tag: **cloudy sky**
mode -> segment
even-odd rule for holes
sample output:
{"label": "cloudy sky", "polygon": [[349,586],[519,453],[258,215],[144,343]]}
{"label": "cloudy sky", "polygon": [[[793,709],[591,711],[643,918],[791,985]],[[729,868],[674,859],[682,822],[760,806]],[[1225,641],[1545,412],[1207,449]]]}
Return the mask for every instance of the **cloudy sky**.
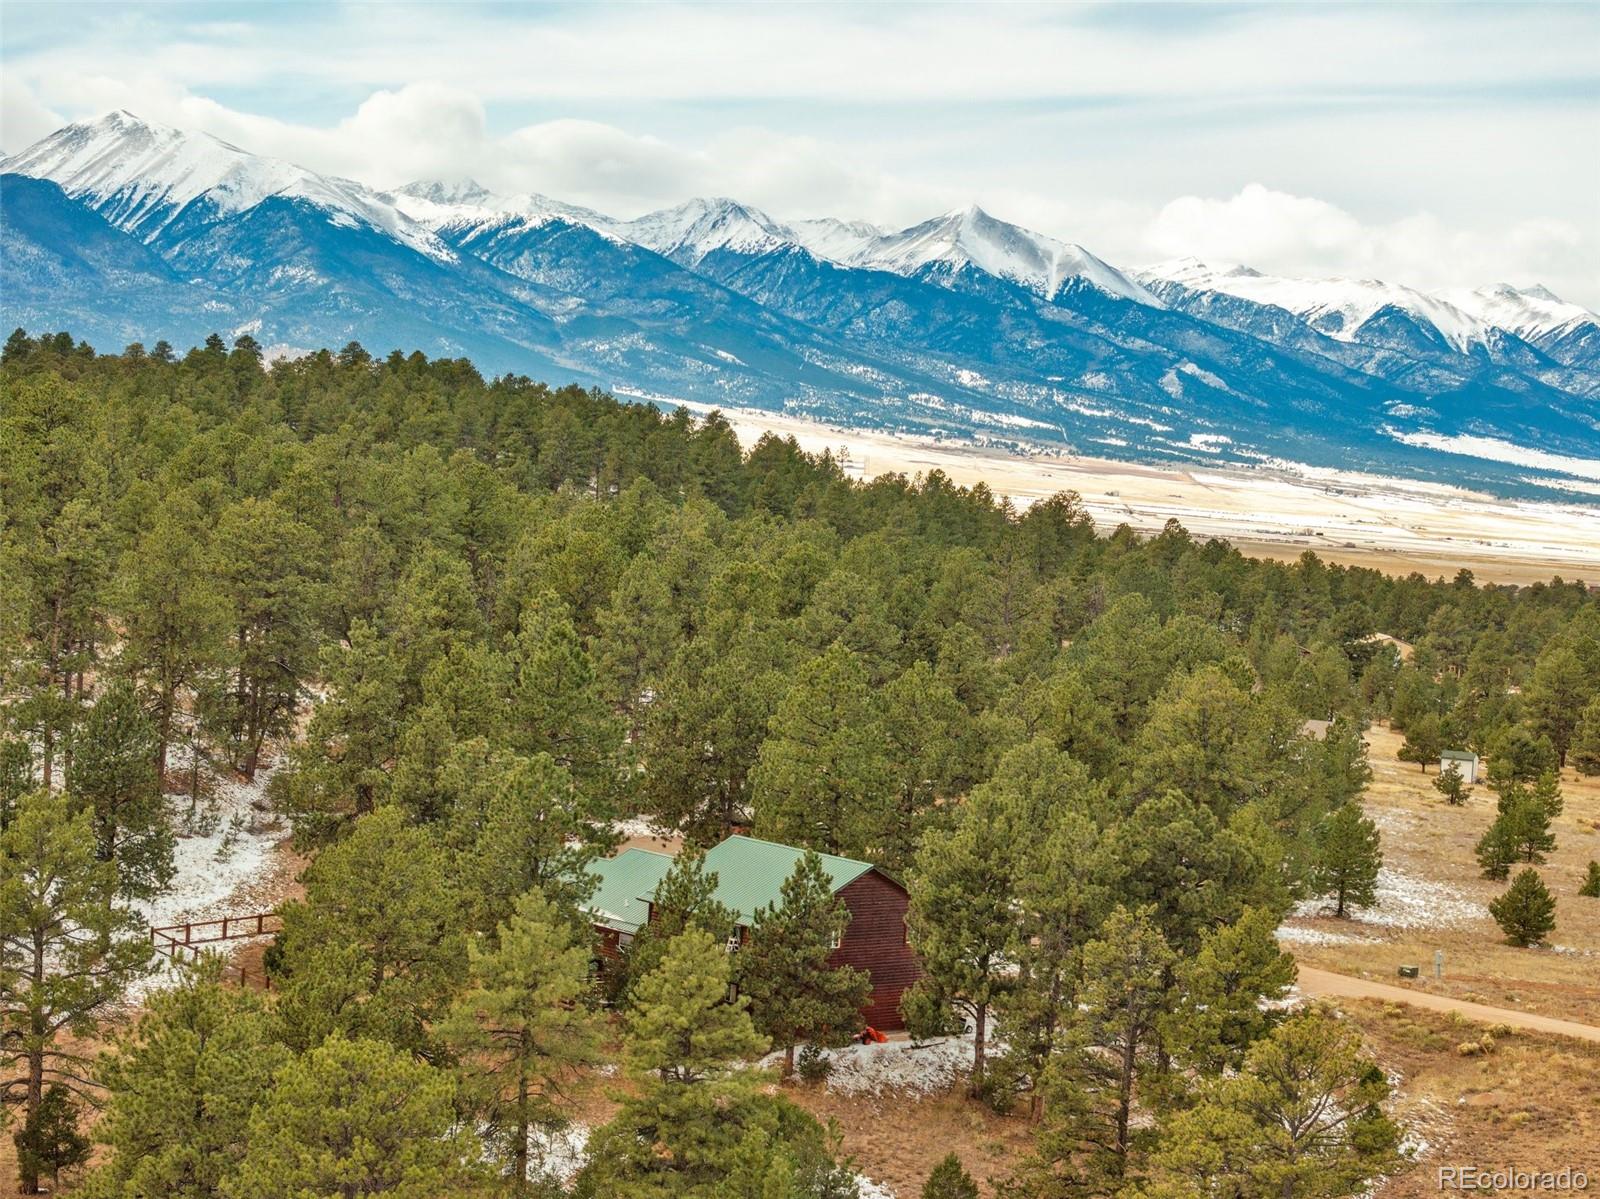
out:
{"label": "cloudy sky", "polygon": [[0,148],[13,152],[63,123],[122,107],[148,119],[206,130],[247,148],[386,187],[419,177],[475,178],[499,190],[534,190],[626,217],[697,195],[733,195],[782,217],[837,215],[899,226],[969,202],[1129,266],[1187,253],[1288,274],[1380,275],[1429,287],[1542,282],[1569,298],[1600,309],[1600,4],[1378,4],[774,5],[430,3],[0,3]]}

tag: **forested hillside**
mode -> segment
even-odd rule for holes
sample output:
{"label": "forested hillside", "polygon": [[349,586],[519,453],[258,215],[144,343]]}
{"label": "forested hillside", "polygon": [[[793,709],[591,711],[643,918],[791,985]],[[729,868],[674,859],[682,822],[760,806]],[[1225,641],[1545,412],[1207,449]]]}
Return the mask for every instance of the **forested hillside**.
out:
{"label": "forested hillside", "polygon": [[[849,1197],[859,1184],[828,1131],[745,1064],[766,1051],[848,1037],[817,970],[839,920],[825,899],[775,912],[738,954],[689,853],[621,970],[592,982],[587,867],[619,844],[618,822],[639,817],[705,848],[734,831],[875,863],[908,884],[911,940],[928,973],[905,1004],[914,1033],[972,1032],[971,1102],[1028,1113],[1036,1148],[998,1188],[1015,1199],[1111,1194],[1353,1195],[1399,1159],[1383,1081],[1345,1020],[1278,1009],[1295,969],[1272,935],[1292,901],[1360,882],[1365,721],[1391,717],[1425,768],[1446,748],[1475,747],[1524,791],[1566,760],[1600,772],[1600,605],[1580,582],[1512,588],[1247,557],[1172,526],[1156,538],[1096,530],[1070,494],[1020,510],[939,476],[851,481],[838,462],[770,436],[745,454],[726,424],[400,352],[377,360],[357,345],[266,365],[250,337],[176,356],[163,344],[100,355],[67,335],[18,334],[6,343],[0,381],[0,1082],[32,1186],[81,1116],[103,1104],[86,1192],[97,1196],[488,1195]],[[135,1026],[116,1013],[151,954],[135,907],[171,883],[176,806],[195,763],[249,779],[269,754],[282,763],[268,792],[312,862],[267,959],[270,993],[233,986],[213,964],[154,994]],[[529,1168],[528,1139],[567,1120],[565,1080],[617,1064],[622,1104],[572,1179]],[[110,1056],[92,1061],[82,1044],[116,1030]],[[1279,1116],[1306,1116],[1286,1147]]]}

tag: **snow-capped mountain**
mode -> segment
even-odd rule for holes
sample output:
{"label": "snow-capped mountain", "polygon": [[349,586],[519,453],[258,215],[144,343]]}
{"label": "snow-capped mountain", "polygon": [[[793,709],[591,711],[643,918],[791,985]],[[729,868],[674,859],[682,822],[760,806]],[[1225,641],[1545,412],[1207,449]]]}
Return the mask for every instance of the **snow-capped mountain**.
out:
{"label": "snow-capped mountain", "polygon": [[820,218],[789,221],[786,225],[802,246],[820,259],[848,265],[867,246],[889,236],[890,231],[864,221],[848,221],[835,218]]}
{"label": "snow-capped mountain", "polygon": [[1070,281],[1082,280],[1111,295],[1160,308],[1161,302],[1149,291],[1080,246],[1057,241],[994,218],[975,205],[965,210],[951,212],[896,233],[865,243],[845,261],[850,265],[911,275],[933,268],[956,272],[972,269],[1024,287],[1047,299],[1054,299]]}
{"label": "snow-capped mountain", "polygon": [[1508,332],[1537,347],[1556,361],[1571,366],[1600,359],[1600,316],[1578,305],[1565,302],[1542,286],[1521,289],[1502,283],[1484,288],[1454,290],[1441,293],[1442,298],[1488,325]]}
{"label": "snow-capped mountain", "polygon": [[1492,324],[1449,301],[1402,285],[1371,279],[1306,279],[1271,276],[1241,265],[1212,266],[1190,256],[1133,271],[1134,278],[1159,291],[1163,284],[1175,284],[1190,291],[1226,294],[1258,304],[1279,307],[1297,315],[1325,336],[1348,342],[1358,340],[1362,329],[1386,308],[1403,312],[1434,329],[1458,352],[1485,341]]}
{"label": "snow-capped mountain", "polygon": [[452,182],[418,181],[381,195],[382,199],[416,222],[436,232],[444,228],[478,227],[517,221],[528,227],[554,218],[609,232],[616,222],[593,210],[566,204],[533,192],[507,196],[497,195],[472,179]]}
{"label": "snow-capped mountain", "polygon": [[718,250],[745,255],[759,255],[798,244],[795,234],[759,210],[726,198],[694,199],[676,207],[655,212],[616,226],[616,231],[630,241],[691,267]]}
{"label": "snow-capped mountain", "polygon": [[443,262],[454,257],[426,228],[409,219],[362,184],[317,173],[280,160],[255,155],[210,135],[149,123],[121,110],[94,121],[70,124],[2,163],[5,171],[57,183],[67,195],[85,202],[115,226],[150,242],[186,214],[212,221],[248,211],[270,198],[302,200],[328,213],[331,221],[364,225]]}
{"label": "snow-capped mountain", "polygon": [[1506,330],[1531,341],[1578,323],[1596,324],[1600,319],[1595,314],[1577,305],[1565,302],[1542,286],[1521,289],[1502,283],[1472,290],[1460,289],[1442,292],[1439,297],[1463,312],[1469,313],[1486,325]]}
{"label": "snow-capped mountain", "polygon": [[[16,325],[67,329],[101,346],[165,338],[182,347],[218,330],[289,350],[361,343],[471,359],[481,368],[609,387],[621,394],[795,411],[830,421],[1177,463],[1290,461],[1446,480],[1511,493],[1552,495],[1575,484],[1555,467],[1529,466],[1528,446],[1555,460],[1600,460],[1600,320],[1542,290],[1495,287],[1443,295],[1373,280],[1296,280],[1188,261],[1123,272],[1082,247],[1042,236],[970,207],[897,231],[832,218],[784,220],[733,199],[699,199],[628,221],[533,193],[500,195],[471,180],[421,181],[387,193],[118,112],[62,129],[0,164],[0,316]],[[1498,458],[1481,456],[1484,445],[1511,447]]]}

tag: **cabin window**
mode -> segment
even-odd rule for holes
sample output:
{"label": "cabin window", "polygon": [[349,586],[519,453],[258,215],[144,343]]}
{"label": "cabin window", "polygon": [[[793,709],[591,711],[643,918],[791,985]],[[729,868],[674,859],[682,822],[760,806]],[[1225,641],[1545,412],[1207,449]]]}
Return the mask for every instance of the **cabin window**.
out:
{"label": "cabin window", "polygon": [[617,944],[619,948],[625,948],[631,944],[634,939],[634,934],[624,932],[620,932],[617,937]]}
{"label": "cabin window", "polygon": [[843,934],[841,930],[835,930],[830,939],[830,948],[836,950],[841,947]]}
{"label": "cabin window", "polygon": [[741,945],[740,931],[736,927],[732,934],[728,937],[725,948],[729,954],[737,952]]}

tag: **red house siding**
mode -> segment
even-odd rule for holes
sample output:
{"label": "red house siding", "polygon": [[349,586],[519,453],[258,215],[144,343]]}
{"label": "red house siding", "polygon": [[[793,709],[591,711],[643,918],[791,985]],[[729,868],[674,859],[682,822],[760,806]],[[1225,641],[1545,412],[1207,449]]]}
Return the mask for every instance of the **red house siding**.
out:
{"label": "red house siding", "polygon": [[839,947],[829,956],[831,966],[849,965],[868,971],[871,977],[872,991],[862,1014],[863,1021],[874,1028],[891,1031],[905,1028],[899,1005],[902,993],[923,975],[920,964],[907,940],[905,924],[909,902],[906,890],[874,868],[835,893],[853,915]]}

